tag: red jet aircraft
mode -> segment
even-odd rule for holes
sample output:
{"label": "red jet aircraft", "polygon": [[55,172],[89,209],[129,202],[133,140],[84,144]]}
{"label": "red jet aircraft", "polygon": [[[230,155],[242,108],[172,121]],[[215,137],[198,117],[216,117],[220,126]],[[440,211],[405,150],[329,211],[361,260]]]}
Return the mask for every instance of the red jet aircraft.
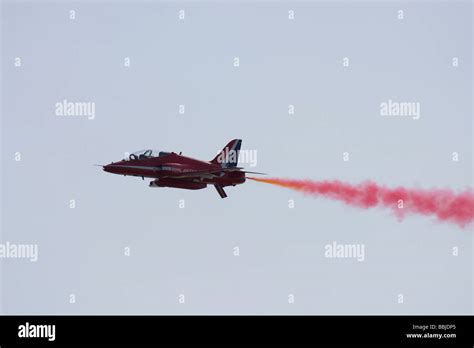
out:
{"label": "red jet aircraft", "polygon": [[171,152],[157,152],[153,150],[146,150],[140,151],[130,154],[129,158],[103,166],[104,171],[116,174],[142,177],[155,178],[149,185],[151,187],[168,187],[195,190],[206,188],[208,184],[213,184],[222,199],[227,196],[223,188],[227,186],[234,186],[244,183],[246,179],[245,173],[262,174],[262,173],[243,171],[243,168],[237,167],[238,158],[242,140],[238,139],[234,139],[228,143],[220,153],[213,159],[209,162],[195,159]]}

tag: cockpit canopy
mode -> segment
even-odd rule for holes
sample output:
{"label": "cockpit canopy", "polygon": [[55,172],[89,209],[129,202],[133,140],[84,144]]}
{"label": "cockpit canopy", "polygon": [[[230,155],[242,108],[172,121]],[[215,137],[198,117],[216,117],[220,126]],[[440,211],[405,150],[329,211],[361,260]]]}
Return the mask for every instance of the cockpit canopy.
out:
{"label": "cockpit canopy", "polygon": [[162,157],[166,156],[170,154],[170,152],[159,151],[157,150],[148,149],[146,150],[141,150],[130,154],[128,160],[144,159],[148,158],[157,157]]}

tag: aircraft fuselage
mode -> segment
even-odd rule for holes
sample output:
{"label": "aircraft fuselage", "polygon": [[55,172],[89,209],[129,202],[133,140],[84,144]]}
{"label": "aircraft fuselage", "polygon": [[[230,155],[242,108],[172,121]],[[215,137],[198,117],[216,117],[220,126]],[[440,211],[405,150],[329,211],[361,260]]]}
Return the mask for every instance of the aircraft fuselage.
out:
{"label": "aircraft fuselage", "polygon": [[195,190],[202,189],[209,185],[214,185],[219,194],[223,198],[227,197],[222,187],[243,184],[246,180],[245,171],[240,170],[243,168],[237,167],[238,155],[241,144],[241,139],[234,139],[212,160],[208,162],[199,160],[181,155],[173,152],[160,152],[153,154],[153,150],[146,150],[132,154],[126,159],[103,166],[103,170],[110,173],[127,176],[145,177],[155,179],[150,182],[150,187],[168,187]]}

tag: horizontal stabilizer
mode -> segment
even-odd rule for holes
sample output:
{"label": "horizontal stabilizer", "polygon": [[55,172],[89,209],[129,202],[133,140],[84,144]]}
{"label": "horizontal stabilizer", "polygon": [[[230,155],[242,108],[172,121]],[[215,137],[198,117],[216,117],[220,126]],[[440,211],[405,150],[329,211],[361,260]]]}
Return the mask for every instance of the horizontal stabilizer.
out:
{"label": "horizontal stabilizer", "polygon": [[266,173],[257,172],[247,171],[241,171],[244,173],[256,174],[263,175],[269,175]]}
{"label": "horizontal stabilizer", "polygon": [[241,170],[245,168],[241,167],[232,167],[230,168],[222,168],[221,172],[231,172],[236,171],[245,173],[258,174],[263,175],[267,175],[266,173],[256,172]]}

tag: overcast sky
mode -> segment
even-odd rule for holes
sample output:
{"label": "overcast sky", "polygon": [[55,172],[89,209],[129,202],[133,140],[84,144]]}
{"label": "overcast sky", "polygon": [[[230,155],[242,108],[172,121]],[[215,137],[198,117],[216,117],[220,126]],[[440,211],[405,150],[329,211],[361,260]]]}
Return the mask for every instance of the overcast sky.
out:
{"label": "overcast sky", "polygon": [[[2,1],[2,91],[2,242],[37,244],[39,260],[1,258],[2,313],[13,314],[88,313],[97,314],[243,313],[372,314],[472,314],[472,226],[464,229],[423,216],[410,216],[399,222],[388,210],[360,210],[333,201],[308,197],[284,189],[252,182],[226,190],[229,198],[221,199],[213,187],[197,191],[148,187],[148,180],[107,174],[95,165],[122,159],[124,153],[153,147],[209,161],[232,138],[243,138],[242,149],[257,153],[256,167],[241,163],[246,168],[284,178],[336,179],[356,183],[370,179],[388,186],[465,189],[472,186],[472,3],[468,1],[423,2],[287,1],[104,2]],[[380,104],[388,101],[417,103],[420,108],[419,118],[381,116]],[[325,246],[332,243],[364,246],[365,259],[324,257]],[[60,116],[55,105],[64,101],[94,104],[94,115]],[[343,152],[349,153],[349,161],[343,161]],[[459,161],[453,161],[453,151],[459,154]]]}

